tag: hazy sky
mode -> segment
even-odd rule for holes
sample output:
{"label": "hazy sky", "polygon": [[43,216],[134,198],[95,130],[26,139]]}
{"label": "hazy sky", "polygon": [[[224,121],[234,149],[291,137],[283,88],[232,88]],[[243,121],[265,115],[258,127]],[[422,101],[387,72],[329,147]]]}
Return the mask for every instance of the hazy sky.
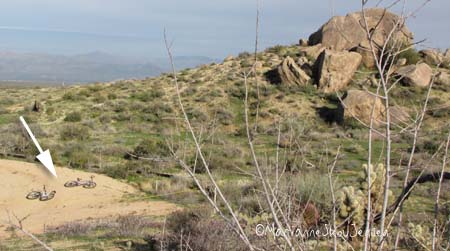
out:
{"label": "hazy sky", "polygon": [[[206,56],[220,58],[243,51],[252,49],[254,42],[254,35],[256,0],[69,0],[16,0],[12,1],[2,1],[0,9],[0,50],[50,53],[57,54],[71,54],[84,53],[99,50],[111,53],[136,57],[164,57],[163,30],[165,26],[174,41],[174,54],[181,56]],[[300,37],[307,37],[331,17],[332,9],[332,0],[260,0],[261,12],[261,22],[260,43],[262,47],[278,44],[289,44],[296,43]],[[410,20],[409,26],[416,36],[416,40],[427,38],[427,46],[446,48],[450,47],[450,0],[432,0],[425,8]],[[360,0],[336,0],[340,4],[335,9],[335,13],[341,15],[360,9]],[[424,0],[410,0],[409,11],[415,8]],[[380,0],[368,0],[376,3]]]}

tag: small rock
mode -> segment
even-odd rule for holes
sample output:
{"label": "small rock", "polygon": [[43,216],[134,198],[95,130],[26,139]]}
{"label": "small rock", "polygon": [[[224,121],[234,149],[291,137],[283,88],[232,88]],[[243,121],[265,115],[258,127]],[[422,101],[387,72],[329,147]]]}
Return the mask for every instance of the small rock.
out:
{"label": "small rock", "polygon": [[306,57],[300,57],[297,61],[297,63],[300,67],[308,76],[313,77],[313,67],[310,63]]}
{"label": "small rock", "polygon": [[224,60],[224,62],[227,62],[232,60],[235,58],[231,55],[227,56]]}
{"label": "small rock", "polygon": [[378,86],[378,82],[379,82],[377,78],[373,75],[369,78],[370,86],[372,87],[376,87]]}
{"label": "small rock", "polygon": [[438,51],[437,50],[429,49],[424,49],[426,50],[422,50],[419,52],[425,63],[432,65],[440,65],[443,63],[444,59],[444,55]]}
{"label": "small rock", "polygon": [[133,247],[133,242],[131,241],[127,241],[126,244],[127,248],[130,249],[131,249],[132,245]]}
{"label": "small rock", "polygon": [[274,55],[269,59],[269,64],[270,62],[271,66],[279,65],[281,62],[280,58],[278,57],[280,56]]}
{"label": "small rock", "polygon": [[447,49],[445,53],[444,52],[443,60],[445,65],[443,66],[448,67],[450,67],[450,49]]}
{"label": "small rock", "polygon": [[405,66],[407,63],[407,59],[405,58],[401,58],[397,60],[396,65],[402,67],[400,66]]}
{"label": "small rock", "polygon": [[410,65],[399,68],[395,73],[401,77],[404,84],[412,86],[427,87],[431,82],[433,72],[430,66],[429,66],[425,63],[419,63],[421,64],[414,65]]}
{"label": "small rock", "polygon": [[435,80],[435,84],[440,85],[450,85],[450,76],[447,72],[443,71],[441,71],[437,73],[434,82]]}
{"label": "small rock", "polygon": [[263,62],[259,61],[258,60],[255,64],[255,69],[257,70],[261,70],[263,67]]}
{"label": "small rock", "polygon": [[303,56],[301,57],[297,60],[297,64],[300,66],[304,65],[305,64],[309,63],[308,58],[307,58]]}
{"label": "small rock", "polygon": [[299,45],[302,47],[304,47],[308,46],[308,41],[305,39],[300,39],[299,41]]}

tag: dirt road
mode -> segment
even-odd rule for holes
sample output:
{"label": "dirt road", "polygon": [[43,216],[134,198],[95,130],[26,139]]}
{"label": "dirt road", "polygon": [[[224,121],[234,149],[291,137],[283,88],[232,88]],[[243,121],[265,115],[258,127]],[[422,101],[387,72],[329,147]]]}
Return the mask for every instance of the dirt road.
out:
{"label": "dirt road", "polygon": [[[166,215],[177,208],[174,204],[161,201],[134,201],[129,198],[139,193],[134,187],[106,176],[57,167],[58,178],[52,178],[45,172],[43,167],[37,164],[6,160],[0,160],[0,239],[8,236],[6,231],[8,216],[13,213],[20,218],[28,216],[24,223],[26,229],[34,233],[41,233],[46,226],[56,226],[66,222],[92,218],[100,218],[112,216],[131,214],[146,215]],[[46,202],[42,202],[38,200],[26,200],[26,195],[33,189],[42,189],[42,185],[46,185],[48,191],[56,190],[56,195],[54,199]],[[64,187],[64,183],[77,178],[88,179],[91,175],[95,175],[94,179],[97,184],[96,189],[85,189],[81,187],[69,188]]]}

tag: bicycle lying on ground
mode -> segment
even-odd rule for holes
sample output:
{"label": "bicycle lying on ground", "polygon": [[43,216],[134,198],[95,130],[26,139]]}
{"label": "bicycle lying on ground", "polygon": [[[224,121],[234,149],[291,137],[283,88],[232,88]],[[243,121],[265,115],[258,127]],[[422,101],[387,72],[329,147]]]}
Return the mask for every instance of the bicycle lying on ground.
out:
{"label": "bicycle lying on ground", "polygon": [[64,184],[65,187],[72,187],[83,186],[81,187],[90,189],[95,188],[97,184],[93,181],[94,176],[92,176],[91,175],[90,180],[82,180],[81,178],[77,178],[77,180],[75,181],[69,181]]}
{"label": "bicycle lying on ground", "polygon": [[47,187],[43,186],[43,191],[33,191],[29,193],[26,197],[27,199],[31,200],[38,199],[38,197],[40,201],[47,201],[53,199],[56,193],[56,191],[51,191],[49,194],[46,190],[46,188]]}

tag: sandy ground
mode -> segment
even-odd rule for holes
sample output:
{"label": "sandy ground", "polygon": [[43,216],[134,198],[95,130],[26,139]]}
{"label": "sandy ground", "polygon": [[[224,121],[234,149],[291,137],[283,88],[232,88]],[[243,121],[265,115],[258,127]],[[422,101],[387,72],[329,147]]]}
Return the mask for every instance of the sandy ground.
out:
{"label": "sandy ground", "polygon": [[[106,176],[73,170],[66,168],[56,167],[58,178],[53,178],[46,173],[44,167],[37,164],[6,160],[0,160],[0,238],[4,238],[9,236],[5,230],[7,226],[8,216],[14,213],[19,218],[28,216],[23,224],[26,229],[34,233],[41,233],[46,226],[56,226],[66,222],[87,219],[108,217],[112,216],[132,214],[157,216],[168,214],[177,208],[174,204],[161,201],[131,201],[129,197],[140,192],[131,186]],[[26,200],[26,195],[33,189],[42,189],[42,185],[46,185],[48,191],[56,190],[56,195],[54,199],[44,202],[37,200]],[[88,179],[91,175],[95,176],[94,180],[97,184],[96,189],[87,189],[80,187],[68,188],[64,187],[64,183],[77,178]]]}

